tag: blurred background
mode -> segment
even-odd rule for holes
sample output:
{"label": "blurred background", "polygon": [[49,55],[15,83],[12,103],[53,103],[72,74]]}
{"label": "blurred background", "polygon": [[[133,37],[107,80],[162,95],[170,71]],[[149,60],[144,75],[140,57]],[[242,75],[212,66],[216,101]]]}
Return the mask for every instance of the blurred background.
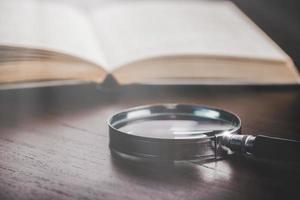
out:
{"label": "blurred background", "polygon": [[[246,14],[264,31],[289,55],[291,56],[296,65],[299,70],[300,68],[300,13],[300,2],[296,0],[231,0]],[[83,8],[88,12],[92,8],[114,1],[114,2],[123,1],[130,1],[128,0],[40,0],[43,1],[53,1],[62,2]]]}

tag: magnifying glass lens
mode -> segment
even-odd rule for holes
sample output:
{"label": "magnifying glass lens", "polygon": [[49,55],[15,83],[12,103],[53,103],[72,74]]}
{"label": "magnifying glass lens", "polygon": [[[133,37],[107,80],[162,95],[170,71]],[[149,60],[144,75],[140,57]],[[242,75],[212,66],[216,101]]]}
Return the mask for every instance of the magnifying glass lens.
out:
{"label": "magnifying glass lens", "polygon": [[164,105],[154,105],[134,108],[119,113],[113,116],[108,123],[110,130],[110,148],[114,153],[141,158],[148,160],[194,160],[212,158],[218,157],[219,144],[218,137],[225,133],[232,134],[237,133],[240,129],[240,120],[234,114],[217,109],[200,106],[169,104]]}
{"label": "magnifying glass lens", "polygon": [[210,119],[202,117],[179,116],[183,119],[178,119],[179,117],[175,115],[164,116],[164,119],[147,119],[136,121],[131,122],[120,128],[120,130],[129,134],[143,137],[165,139],[189,139],[204,138],[212,135],[214,131],[226,131],[234,128],[233,124],[227,121],[219,119]]}

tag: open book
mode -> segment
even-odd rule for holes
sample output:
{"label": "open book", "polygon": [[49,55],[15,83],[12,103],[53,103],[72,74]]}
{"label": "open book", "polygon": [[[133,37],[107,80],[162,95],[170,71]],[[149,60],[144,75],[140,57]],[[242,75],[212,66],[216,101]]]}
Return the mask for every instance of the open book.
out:
{"label": "open book", "polygon": [[36,1],[23,1],[1,0],[0,6],[0,83],[2,87],[13,85],[20,86],[24,84],[44,85],[92,82],[99,83],[103,82],[110,73],[119,84],[130,84],[134,83],[151,84],[297,84],[299,80],[298,73],[291,59],[232,3],[225,1],[136,1],[107,3],[88,12],[62,4]]}

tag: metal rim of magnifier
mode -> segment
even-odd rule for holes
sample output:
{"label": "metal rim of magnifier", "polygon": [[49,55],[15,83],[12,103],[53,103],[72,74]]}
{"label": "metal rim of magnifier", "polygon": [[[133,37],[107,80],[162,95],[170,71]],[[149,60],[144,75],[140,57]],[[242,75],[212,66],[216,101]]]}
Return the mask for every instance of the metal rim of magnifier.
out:
{"label": "metal rim of magnifier", "polygon": [[[228,149],[222,147],[219,141],[224,134],[241,134],[241,121],[239,117],[233,113],[216,108],[201,105],[183,104],[156,104],[154,105],[140,106],[122,111],[114,115],[108,120],[109,132],[109,146],[112,153],[120,157],[143,161],[193,161],[209,159],[214,159],[218,157],[222,157],[222,154],[230,153]],[[191,117],[195,119],[200,118],[214,119],[226,121],[232,124],[233,128],[227,131],[220,131],[215,132],[210,136],[199,138],[170,139],[160,138],[146,137],[130,134],[119,129],[127,124],[143,120],[156,119],[170,119],[179,118],[182,117]]]}

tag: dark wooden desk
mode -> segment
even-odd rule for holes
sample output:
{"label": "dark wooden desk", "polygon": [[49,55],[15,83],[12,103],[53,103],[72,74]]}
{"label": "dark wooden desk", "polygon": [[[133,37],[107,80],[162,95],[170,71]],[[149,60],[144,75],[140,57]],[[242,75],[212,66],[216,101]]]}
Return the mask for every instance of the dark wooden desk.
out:
{"label": "dark wooden desk", "polygon": [[250,160],[230,158],[226,160],[202,165],[184,165],[168,167],[139,166],[113,159],[108,148],[108,130],[106,124],[108,116],[122,109],[143,104],[158,103],[194,103],[222,107],[240,115],[243,121],[243,130],[245,134],[265,134],[300,139],[300,91],[298,87],[164,87],[129,87],[110,91],[106,89],[97,90],[94,86],[76,86],[8,91],[0,91],[0,199],[150,199],[213,199],[299,199],[300,174],[297,168],[279,164],[266,163]]}

